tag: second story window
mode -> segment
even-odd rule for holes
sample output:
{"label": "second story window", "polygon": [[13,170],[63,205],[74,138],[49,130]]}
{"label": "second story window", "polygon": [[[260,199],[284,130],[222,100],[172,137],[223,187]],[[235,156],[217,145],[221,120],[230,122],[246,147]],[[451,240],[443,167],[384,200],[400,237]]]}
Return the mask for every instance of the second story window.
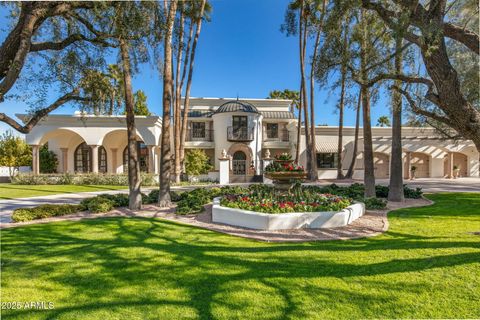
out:
{"label": "second story window", "polygon": [[279,136],[279,128],[277,123],[268,123],[266,124],[266,128],[267,138],[270,139],[277,139]]}
{"label": "second story window", "polygon": [[205,138],[206,136],[206,123],[204,122],[192,122],[192,137],[195,138]]}

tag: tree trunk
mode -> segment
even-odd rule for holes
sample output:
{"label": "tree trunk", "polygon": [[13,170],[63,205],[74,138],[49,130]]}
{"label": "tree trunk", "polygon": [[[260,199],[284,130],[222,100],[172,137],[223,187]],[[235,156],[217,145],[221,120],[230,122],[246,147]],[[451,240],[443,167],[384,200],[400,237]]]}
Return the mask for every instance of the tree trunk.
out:
{"label": "tree trunk", "polygon": [[[404,201],[403,178],[402,148],[401,133],[402,99],[401,93],[396,90],[392,90],[392,146],[390,166],[390,176],[388,200],[398,202]],[[402,61],[403,57],[401,51],[399,50],[402,46],[402,39],[397,35],[396,42],[396,47],[397,53],[395,57],[395,71],[398,75],[402,73]],[[396,79],[395,86],[400,87],[402,82]]]}
{"label": "tree trunk", "polygon": [[136,132],[133,95],[132,90],[129,52],[129,47],[126,41],[120,38],[120,45],[121,57],[123,65],[124,88],[125,96],[126,124],[127,124],[128,156],[128,168],[129,190],[129,208],[133,210],[141,209],[142,201],[140,185],[141,185],[140,166],[138,159],[137,149]]}
{"label": "tree trunk", "polygon": [[299,38],[300,60],[301,81],[301,85],[302,105],[304,113],[305,140],[306,168],[309,180],[311,177],[312,168],[311,164],[312,154],[309,129],[308,102],[306,89],[305,68],[306,42],[307,42],[307,26],[306,17],[304,17],[304,1],[302,0],[299,17]]}
{"label": "tree trunk", "polygon": [[158,203],[159,207],[167,207],[171,205],[170,190],[171,162],[171,150],[170,131],[171,119],[172,91],[172,35],[177,4],[177,0],[172,0],[168,10],[168,14],[166,32],[164,42],[164,63],[163,86],[163,113],[162,126],[161,149],[160,175],[159,177],[160,187]]}
{"label": "tree trunk", "polygon": [[359,92],[357,107],[356,112],[356,121],[354,139],[354,144],[352,156],[352,160],[350,164],[349,168],[345,177],[347,179],[352,179],[353,177],[356,160],[357,156],[358,146],[359,128],[360,124],[360,117],[361,103],[362,99],[361,90]]}
{"label": "tree trunk", "polygon": [[298,112],[297,131],[296,151],[295,159],[295,163],[297,163],[298,165],[300,154],[301,134],[302,122],[302,113],[303,101],[301,93],[302,91],[302,85],[300,84],[299,102],[298,105]]}
{"label": "tree trunk", "polygon": [[369,89],[366,84],[368,79],[367,68],[368,59],[367,54],[368,47],[367,40],[369,37],[365,14],[365,9],[361,9],[361,24],[362,32],[360,54],[360,70],[362,82],[361,88],[362,92],[363,127],[364,147],[364,173],[365,197],[375,197],[375,180],[374,173],[373,150],[370,110],[370,94]]}
{"label": "tree trunk", "polygon": [[194,67],[195,55],[202,24],[202,20],[206,3],[206,0],[202,0],[201,6],[197,22],[196,23],[196,31],[191,50],[190,56],[189,67],[186,89],[185,94],[184,111],[183,115],[181,132],[180,149],[180,155],[182,166],[183,166],[185,155],[185,144],[187,129],[188,119],[189,103],[190,93],[192,81]]}
{"label": "tree trunk", "polygon": [[175,182],[180,183],[181,167],[180,149],[181,121],[181,92],[182,88],[180,85],[180,74],[182,61],[183,47],[184,18],[183,10],[181,10],[180,22],[179,37],[179,42],[177,54],[177,59],[175,81],[175,92],[174,115],[174,129],[175,165],[174,172],[175,178]]}
{"label": "tree trunk", "polygon": [[[338,140],[338,146],[337,151],[338,155],[337,170],[337,179],[344,179],[345,177],[343,174],[342,164],[343,150],[343,129],[344,115],[345,93],[346,89],[347,67],[348,61],[345,56],[346,54],[344,53],[342,61],[341,72],[341,93],[339,107],[339,117]],[[348,43],[348,25],[344,31],[343,45],[346,52]]]}

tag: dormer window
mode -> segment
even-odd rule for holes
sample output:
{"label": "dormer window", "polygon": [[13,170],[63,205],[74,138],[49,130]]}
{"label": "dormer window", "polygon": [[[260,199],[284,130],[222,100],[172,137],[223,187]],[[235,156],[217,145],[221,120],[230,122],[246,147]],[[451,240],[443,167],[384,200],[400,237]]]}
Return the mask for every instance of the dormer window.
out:
{"label": "dormer window", "polygon": [[277,139],[279,136],[279,127],[277,123],[268,123],[266,124],[266,128],[267,138],[270,139]]}

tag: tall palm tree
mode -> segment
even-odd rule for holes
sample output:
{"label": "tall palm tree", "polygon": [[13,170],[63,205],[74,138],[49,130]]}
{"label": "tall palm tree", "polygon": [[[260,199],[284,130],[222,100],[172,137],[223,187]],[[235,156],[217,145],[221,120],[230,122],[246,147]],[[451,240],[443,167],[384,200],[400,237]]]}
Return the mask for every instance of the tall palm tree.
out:
{"label": "tall palm tree", "polygon": [[391,125],[390,120],[388,116],[380,116],[377,120],[377,126],[384,127],[390,127]]}
{"label": "tall palm tree", "polygon": [[164,42],[164,61],[163,84],[163,112],[162,127],[161,148],[160,171],[159,181],[160,187],[158,203],[159,207],[167,207],[171,205],[170,190],[171,160],[170,126],[171,118],[170,114],[173,96],[172,87],[172,36],[177,5],[177,0],[171,0],[169,7],[164,7],[168,12],[165,31]]}
{"label": "tall palm tree", "polygon": [[200,2],[196,1],[191,3],[194,5],[192,9],[191,16],[192,23],[196,23],[196,29],[195,34],[192,45],[189,60],[189,64],[187,80],[184,103],[182,124],[181,124],[180,147],[180,158],[182,165],[185,157],[185,143],[187,131],[188,119],[189,103],[194,67],[195,57],[198,41],[200,34],[205,11],[206,7],[210,11],[210,6],[207,7],[207,0],[199,0]]}

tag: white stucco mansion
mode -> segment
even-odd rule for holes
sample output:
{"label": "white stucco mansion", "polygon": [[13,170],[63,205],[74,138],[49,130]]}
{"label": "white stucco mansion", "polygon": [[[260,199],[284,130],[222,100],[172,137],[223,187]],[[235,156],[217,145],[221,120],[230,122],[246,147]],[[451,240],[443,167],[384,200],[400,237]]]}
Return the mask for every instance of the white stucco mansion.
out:
{"label": "white stucco mansion", "polygon": [[[295,154],[297,146],[297,121],[290,109],[291,100],[258,99],[191,98],[188,125],[186,149],[203,149],[210,158],[215,170],[208,174],[211,179],[218,179],[219,161],[224,149],[230,159],[230,181],[249,181],[262,173],[262,160],[266,153],[273,155],[285,152]],[[48,148],[57,154],[59,161],[58,172],[76,172],[123,173],[126,167],[126,128],[124,116],[102,116],[76,114],[72,115],[51,115],[39,123],[26,137],[27,143],[33,147],[33,173],[39,173],[39,147],[48,142]],[[402,132],[404,155],[404,176],[409,178],[411,165],[416,167],[416,177],[452,177],[454,167],[459,169],[459,176],[479,176],[479,155],[472,141],[454,141],[444,140],[431,128],[404,127]],[[158,174],[159,166],[162,118],[156,116],[137,116],[136,121],[141,170]],[[326,126],[318,126],[316,132],[317,166],[320,178],[335,178],[338,158],[338,127]],[[391,128],[373,127],[376,178],[385,178],[389,177],[389,162],[391,150]],[[343,133],[343,166],[346,171],[353,155],[354,127],[345,127]],[[363,134],[360,128],[358,152],[355,168],[355,178],[363,178],[362,139]],[[300,163],[305,164],[305,141],[301,138],[300,149]],[[26,115],[17,115],[22,119]]]}

